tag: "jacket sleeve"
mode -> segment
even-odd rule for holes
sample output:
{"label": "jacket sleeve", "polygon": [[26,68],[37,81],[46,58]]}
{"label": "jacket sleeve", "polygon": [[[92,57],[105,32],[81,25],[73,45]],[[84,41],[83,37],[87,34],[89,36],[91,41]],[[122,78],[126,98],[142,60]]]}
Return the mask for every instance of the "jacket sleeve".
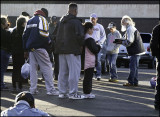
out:
{"label": "jacket sleeve", "polygon": [[77,24],[76,22],[75,28],[76,38],[80,46],[83,46],[84,44],[84,29],[81,22],[78,20]]}
{"label": "jacket sleeve", "polygon": [[106,39],[106,34],[103,26],[101,24],[100,26],[100,37],[99,44],[102,45]]}
{"label": "jacket sleeve", "polygon": [[88,38],[85,42],[85,47],[86,45],[88,49],[94,54],[100,53],[99,52],[101,48],[100,45],[96,44],[94,40],[94,39],[89,38],[89,40]]}
{"label": "jacket sleeve", "polygon": [[150,45],[152,56],[157,56],[157,52],[159,49],[159,41],[157,40],[160,40],[160,36],[157,35],[160,35],[159,33],[160,29],[160,25],[155,27],[154,26],[152,33],[152,37],[150,43]]}
{"label": "jacket sleeve", "polygon": [[47,39],[50,44],[51,41],[49,37],[49,26],[47,21],[44,17],[40,16],[39,19],[39,28],[38,26],[39,30],[39,31],[41,38]]}
{"label": "jacket sleeve", "polygon": [[24,51],[27,51],[26,46],[27,41],[29,37],[30,31],[32,29],[28,28],[27,29],[27,25],[30,23],[28,21],[27,24],[25,27],[24,32],[22,37],[23,43],[23,47]]}

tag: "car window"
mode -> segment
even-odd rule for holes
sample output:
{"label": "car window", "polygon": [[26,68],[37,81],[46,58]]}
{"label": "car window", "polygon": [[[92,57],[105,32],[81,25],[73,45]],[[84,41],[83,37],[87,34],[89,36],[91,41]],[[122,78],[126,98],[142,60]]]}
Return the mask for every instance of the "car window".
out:
{"label": "car window", "polygon": [[143,43],[150,43],[151,35],[149,34],[140,34],[142,38]]}

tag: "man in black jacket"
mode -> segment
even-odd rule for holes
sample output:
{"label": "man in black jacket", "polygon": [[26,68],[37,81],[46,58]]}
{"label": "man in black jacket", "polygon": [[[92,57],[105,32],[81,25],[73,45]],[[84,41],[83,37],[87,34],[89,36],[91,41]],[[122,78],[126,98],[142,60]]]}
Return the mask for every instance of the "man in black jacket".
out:
{"label": "man in black jacket", "polygon": [[82,24],[78,18],[76,16],[78,12],[78,8],[77,4],[73,3],[70,3],[69,5],[69,9],[67,14],[61,18],[56,29],[54,30],[57,32],[55,48],[55,53],[58,54],[59,54],[59,67],[58,86],[59,90],[60,94],[59,93],[59,98],[63,98],[68,97],[67,91],[69,88],[69,98],[72,99],[83,99],[83,96],[77,94],[78,90],[78,81],[80,76],[81,66],[81,58],[80,53],[81,55],[81,49],[83,45],[84,39],[84,30]]}
{"label": "man in black jacket", "polygon": [[160,108],[160,51],[159,53],[160,45],[160,41],[159,43],[160,39],[160,32],[159,34],[160,30],[160,21],[159,24],[154,27],[152,33],[152,38],[150,42],[150,45],[152,56],[156,56],[157,60],[157,68],[156,66],[157,72],[157,83],[156,90],[157,90],[156,92],[154,105],[156,110],[159,110]]}
{"label": "man in black jacket", "polygon": [[9,60],[11,53],[11,38],[9,30],[8,32],[9,27],[8,20],[7,16],[5,16],[1,15],[1,44],[0,48],[1,52],[1,66],[0,70],[1,74],[0,72],[1,76],[1,90],[8,90],[8,87],[5,85],[4,80],[4,74],[8,66]]}

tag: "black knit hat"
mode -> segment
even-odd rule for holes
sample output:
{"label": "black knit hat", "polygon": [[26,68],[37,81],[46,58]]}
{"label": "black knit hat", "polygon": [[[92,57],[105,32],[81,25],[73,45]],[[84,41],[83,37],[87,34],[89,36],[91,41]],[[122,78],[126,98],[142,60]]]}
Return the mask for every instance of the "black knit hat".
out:
{"label": "black knit hat", "polygon": [[30,18],[30,16],[27,12],[23,11],[22,14],[24,16],[29,16]]}
{"label": "black knit hat", "polygon": [[15,101],[16,103],[21,100],[27,101],[30,105],[31,107],[34,106],[34,98],[31,93],[27,91],[22,91],[24,92],[20,92],[20,93],[16,95]]}
{"label": "black knit hat", "polygon": [[47,18],[48,16],[48,10],[44,8],[41,8],[41,9],[45,14]]}

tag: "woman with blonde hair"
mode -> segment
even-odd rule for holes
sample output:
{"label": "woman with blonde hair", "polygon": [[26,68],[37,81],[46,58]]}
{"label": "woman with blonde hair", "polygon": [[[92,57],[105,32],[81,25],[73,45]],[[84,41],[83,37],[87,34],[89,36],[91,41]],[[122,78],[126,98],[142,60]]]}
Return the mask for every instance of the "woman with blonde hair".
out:
{"label": "woman with blonde hair", "polygon": [[144,46],[139,32],[135,27],[135,23],[133,21],[129,16],[125,15],[124,17],[123,15],[121,22],[121,27],[122,25],[121,30],[122,32],[126,31],[125,35],[123,36],[124,40],[120,40],[117,42],[115,42],[123,45],[127,48],[128,55],[130,56],[130,62],[129,66],[130,72],[128,78],[128,83],[123,84],[123,86],[138,86],[138,71],[140,55],[144,54],[145,52]]}

